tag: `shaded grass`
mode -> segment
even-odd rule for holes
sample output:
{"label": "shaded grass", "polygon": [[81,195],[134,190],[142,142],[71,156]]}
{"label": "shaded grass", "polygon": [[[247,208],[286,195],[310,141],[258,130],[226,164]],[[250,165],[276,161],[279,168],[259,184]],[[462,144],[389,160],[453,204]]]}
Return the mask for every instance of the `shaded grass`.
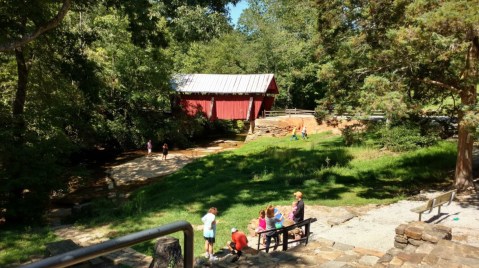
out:
{"label": "shaded grass", "polygon": [[[298,190],[304,192],[306,205],[322,205],[335,206],[346,205],[383,204],[397,201],[424,188],[429,188],[448,182],[447,173],[454,168],[455,156],[455,147],[453,143],[443,142],[436,146],[408,153],[396,154],[381,152],[375,149],[360,147],[344,147],[340,137],[333,137],[326,134],[310,135],[310,140],[289,141],[289,137],[285,138],[266,138],[246,144],[241,148],[234,151],[211,155],[197,160],[160,182],[137,191],[126,205],[112,213],[105,211],[101,212],[104,218],[97,221],[115,221],[114,226],[120,233],[124,234],[168,223],[179,219],[188,221],[195,226],[195,254],[202,254],[204,244],[201,228],[201,218],[212,205],[219,208],[216,250],[224,246],[229,237],[229,229],[234,226],[245,231],[249,221],[258,216],[258,211],[269,204],[278,205],[289,205],[293,199],[292,193]],[[140,246],[140,250],[151,250],[153,242]],[[174,235],[182,240],[182,234]]]}
{"label": "shaded grass", "polygon": [[[179,220],[186,220],[195,227],[195,255],[203,254],[204,243],[201,226],[201,218],[211,206],[215,206],[219,210],[215,251],[223,247],[230,238],[230,228],[234,226],[246,232],[249,221],[257,217],[259,210],[265,208],[267,204],[280,205],[290,205],[295,191],[303,191],[306,205],[326,205],[331,206],[377,204],[384,204],[394,202],[425,188],[432,188],[449,183],[448,174],[454,167],[456,152],[456,144],[448,142],[442,142],[435,146],[407,153],[392,153],[380,151],[371,147],[344,147],[341,137],[325,134],[311,135],[309,140],[289,141],[289,137],[281,138],[264,138],[257,141],[248,143],[236,150],[212,155],[198,159],[177,172],[156,183],[140,189],[125,203],[114,203],[108,200],[97,200],[95,218],[83,220],[83,224],[93,226],[100,223],[110,223],[119,236],[163,225]],[[154,245],[153,241],[133,247],[150,255]],[[172,234],[183,242],[183,233]]]}
{"label": "shaded grass", "polygon": [[29,261],[35,258],[40,258],[44,257],[46,245],[48,243],[58,240],[52,232],[46,228],[41,228],[31,229],[27,227],[23,229],[2,230],[0,234],[0,267],[17,266],[23,262]]}

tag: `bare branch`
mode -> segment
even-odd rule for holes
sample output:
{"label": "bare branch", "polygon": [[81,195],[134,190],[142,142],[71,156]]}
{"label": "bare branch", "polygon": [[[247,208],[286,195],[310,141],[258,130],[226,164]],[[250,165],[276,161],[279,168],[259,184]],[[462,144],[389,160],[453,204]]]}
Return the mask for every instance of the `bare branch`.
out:
{"label": "bare branch", "polygon": [[15,50],[17,48],[21,47],[37,38],[42,34],[58,26],[68,12],[71,6],[71,0],[63,0],[63,4],[61,8],[55,17],[43,24],[38,27],[34,32],[27,34],[20,39],[7,43],[0,45],[0,52],[11,51]]}
{"label": "bare branch", "polygon": [[437,86],[448,89],[449,90],[453,92],[457,92],[457,94],[460,90],[457,88],[448,84],[438,81],[432,80],[428,78],[423,78],[425,79],[418,79],[419,81],[424,82],[428,84],[434,85]]}

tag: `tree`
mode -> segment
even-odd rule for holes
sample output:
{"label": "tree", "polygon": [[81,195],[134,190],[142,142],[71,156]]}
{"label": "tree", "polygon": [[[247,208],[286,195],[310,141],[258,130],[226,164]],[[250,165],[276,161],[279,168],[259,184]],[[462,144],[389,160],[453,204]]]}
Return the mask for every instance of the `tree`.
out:
{"label": "tree", "polygon": [[314,62],[315,38],[315,12],[312,6],[314,2],[307,0],[297,1],[285,0],[279,1],[249,1],[249,7],[243,13],[239,21],[237,31],[226,31],[212,39],[193,43],[176,54],[175,69],[179,72],[244,73],[274,73],[281,93],[276,99],[275,106],[282,107],[314,108],[315,104],[314,100],[323,95],[323,90],[316,78],[316,62]]}
{"label": "tree", "polygon": [[[350,105],[364,110],[391,105],[386,103],[392,98],[397,102],[390,112],[392,116],[404,117],[408,113],[419,113],[422,107],[432,103],[439,103],[447,96],[461,99],[457,112],[459,123],[458,152],[455,176],[455,186],[460,190],[464,190],[472,186],[472,147],[474,138],[471,131],[477,127],[476,109],[478,76],[478,40],[479,0],[447,1],[412,1],[408,0],[396,1],[359,1],[334,1],[330,2],[318,1],[319,17],[320,46],[318,52],[322,64],[318,75],[334,92],[329,92],[329,99],[344,106]],[[353,96],[362,96],[359,100]]]}
{"label": "tree", "polygon": [[458,139],[458,152],[455,175],[455,186],[460,190],[464,190],[474,186],[472,174],[472,153],[474,138],[472,130],[478,125],[471,125],[465,119],[466,114],[475,113],[477,101],[477,91],[476,86],[479,82],[479,27],[477,23],[479,19],[479,0],[464,0],[462,1],[428,1],[413,3],[409,6],[406,14],[409,24],[393,33],[391,37],[398,52],[406,50],[397,47],[405,41],[409,41],[415,52],[406,54],[413,56],[412,66],[417,70],[411,78],[435,91],[447,91],[454,95],[458,95],[461,101],[458,113],[459,126]]}
{"label": "tree", "polygon": [[[0,148],[0,179],[3,186],[0,192],[2,211],[6,208],[7,224],[38,222],[48,204],[50,195],[64,187],[70,173],[64,172],[73,152],[80,147],[98,145],[103,142],[120,144],[119,146],[133,146],[141,143],[141,133],[156,133],[146,131],[166,122],[160,129],[168,129],[177,122],[156,120],[160,111],[168,110],[169,94],[164,92],[168,85],[168,60],[162,50],[166,45],[167,21],[175,16],[166,17],[165,7],[170,7],[176,3],[144,0],[138,1],[102,0],[24,1],[0,0],[0,63],[2,67],[0,85],[2,89],[0,117],[4,123],[0,128],[1,141]],[[118,32],[122,38],[117,47],[106,40],[116,29],[105,27],[106,31],[99,35],[99,28],[91,28],[94,22],[88,20],[92,14],[104,14],[119,14],[111,17],[116,21],[110,25],[120,26]],[[195,3],[218,9],[230,1],[195,1]],[[110,92],[115,97],[110,104]]]}

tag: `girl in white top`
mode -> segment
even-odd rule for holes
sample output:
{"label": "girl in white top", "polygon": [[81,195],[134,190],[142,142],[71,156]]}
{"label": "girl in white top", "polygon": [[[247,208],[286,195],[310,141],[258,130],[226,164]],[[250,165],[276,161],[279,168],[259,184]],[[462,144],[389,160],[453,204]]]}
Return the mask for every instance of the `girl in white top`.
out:
{"label": "girl in white top", "polygon": [[216,222],[217,208],[213,207],[211,207],[208,211],[208,213],[201,218],[202,222],[204,223],[203,232],[204,237],[205,241],[205,257],[207,258],[213,259],[217,258],[213,256],[213,246],[215,242],[216,226]]}

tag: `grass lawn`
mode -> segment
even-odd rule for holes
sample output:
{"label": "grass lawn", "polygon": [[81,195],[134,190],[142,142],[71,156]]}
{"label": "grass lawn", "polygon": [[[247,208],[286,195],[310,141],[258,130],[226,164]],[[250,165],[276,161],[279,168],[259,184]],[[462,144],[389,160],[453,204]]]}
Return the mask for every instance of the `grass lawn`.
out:
{"label": "grass lawn", "polygon": [[[341,137],[325,133],[310,136],[309,140],[290,141],[289,137],[279,138],[265,138],[246,144],[237,150],[211,155],[197,160],[159,182],[140,189],[134,193],[128,202],[119,204],[106,200],[97,200],[94,219],[83,220],[83,224],[90,226],[108,223],[121,235],[159,226],[178,220],[186,220],[195,227],[195,255],[202,254],[204,245],[201,227],[201,218],[212,205],[219,209],[215,250],[222,248],[230,237],[230,230],[233,226],[245,231],[250,220],[257,217],[259,210],[265,208],[267,204],[280,205],[290,205],[295,191],[302,191],[306,205],[325,205],[332,206],[373,204],[381,204],[394,202],[425,188],[432,188],[452,183],[447,175],[454,169],[456,154],[456,144],[451,142],[442,142],[435,146],[406,153],[393,153],[368,147],[344,147]],[[134,247],[145,253],[152,253],[154,241]],[[182,241],[183,233],[173,234]],[[3,239],[0,243],[0,248],[5,249]],[[5,262],[0,254],[0,266]]]}

